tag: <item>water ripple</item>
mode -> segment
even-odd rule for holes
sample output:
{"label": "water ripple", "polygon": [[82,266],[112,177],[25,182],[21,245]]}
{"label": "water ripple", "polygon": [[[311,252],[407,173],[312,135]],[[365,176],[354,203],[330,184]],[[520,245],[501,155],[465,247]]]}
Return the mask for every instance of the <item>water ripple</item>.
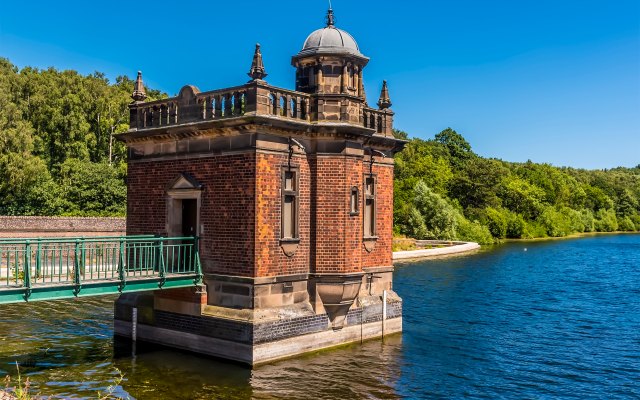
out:
{"label": "water ripple", "polygon": [[610,235],[571,240],[526,243],[527,253],[520,243],[508,244],[470,256],[396,265],[394,288],[404,299],[404,335],[347,346],[262,366],[253,370],[207,358],[165,349],[139,348],[136,355],[115,358],[112,325],[114,297],[0,306],[0,376],[15,372],[15,360],[21,364],[21,371],[32,379],[35,390],[54,398],[93,398],[111,388],[115,396],[143,399],[427,399],[456,398],[485,399],[559,398],[568,399],[640,399],[640,235]]}

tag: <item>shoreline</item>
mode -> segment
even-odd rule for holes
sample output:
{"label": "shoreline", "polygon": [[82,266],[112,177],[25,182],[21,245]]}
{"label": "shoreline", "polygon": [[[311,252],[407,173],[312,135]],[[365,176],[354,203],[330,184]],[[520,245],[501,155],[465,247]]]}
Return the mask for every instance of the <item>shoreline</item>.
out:
{"label": "shoreline", "polygon": [[430,258],[455,255],[461,254],[460,255],[479,250],[481,247],[477,242],[463,242],[451,241],[452,245],[444,247],[426,249],[406,250],[393,252],[392,258],[394,262],[397,261],[402,261],[415,259]]}
{"label": "shoreline", "polygon": [[615,231],[611,232],[589,232],[573,233],[567,236],[551,237],[527,238],[510,238],[500,239],[500,241],[494,245],[498,245],[502,243],[515,242],[531,242],[535,241],[556,240],[571,239],[602,235],[612,235],[629,234],[633,234],[640,235],[640,231]]}
{"label": "shoreline", "polygon": [[489,250],[493,247],[508,243],[520,243],[546,241],[574,239],[604,235],[618,235],[622,234],[631,235],[640,235],[640,231],[616,231],[612,232],[592,232],[574,233],[570,235],[558,237],[544,237],[538,238],[516,239],[512,238],[508,239],[502,239],[498,242],[493,244],[480,246],[477,242],[460,242],[452,241],[453,245],[441,248],[423,249],[397,251],[393,252],[393,262],[409,261],[421,259],[441,258],[445,257],[461,255],[467,255],[473,252],[478,252],[484,250]]}

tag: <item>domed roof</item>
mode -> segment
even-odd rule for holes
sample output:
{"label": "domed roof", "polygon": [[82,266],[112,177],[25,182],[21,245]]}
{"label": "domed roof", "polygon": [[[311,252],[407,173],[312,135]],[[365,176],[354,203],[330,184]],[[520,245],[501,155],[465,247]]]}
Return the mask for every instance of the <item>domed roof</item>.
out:
{"label": "domed roof", "polygon": [[327,26],[316,30],[309,35],[305,41],[302,49],[296,57],[301,57],[319,54],[343,54],[366,58],[365,56],[361,54],[358,46],[352,35],[345,31],[334,27],[333,11],[330,9],[327,16]]}

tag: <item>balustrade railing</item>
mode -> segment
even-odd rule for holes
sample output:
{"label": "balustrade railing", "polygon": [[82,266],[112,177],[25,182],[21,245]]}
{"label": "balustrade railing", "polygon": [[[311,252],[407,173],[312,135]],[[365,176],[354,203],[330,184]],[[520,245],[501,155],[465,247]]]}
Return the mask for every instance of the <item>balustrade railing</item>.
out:
{"label": "balustrade railing", "polygon": [[0,240],[0,293],[3,289],[22,288],[26,289],[25,300],[29,295],[29,290],[35,286],[66,285],[74,285],[74,294],[79,294],[83,284],[110,281],[120,286],[120,290],[126,286],[128,280],[143,278],[154,278],[158,280],[158,286],[162,287],[164,280],[171,275],[195,275],[194,284],[200,283],[202,276],[197,237],[159,237],[142,235],[138,236],[76,238],[1,239]]}
{"label": "balustrade railing", "polygon": [[[194,122],[217,120],[241,116],[250,111],[256,114],[277,116],[291,119],[308,120],[310,108],[310,96],[304,93],[265,86],[260,86],[250,83],[242,86],[204,92],[185,91],[186,94],[171,98],[135,104],[131,105],[130,127],[139,129],[154,128]],[[258,98],[264,99],[265,96],[267,100],[258,102]]]}
{"label": "balustrade railing", "polygon": [[269,108],[268,113],[271,115],[293,119],[308,120],[310,109],[310,96],[303,93],[276,88],[269,88],[268,101]]}
{"label": "balustrade railing", "polygon": [[363,127],[373,129],[378,133],[386,133],[386,116],[384,112],[380,110],[365,107],[363,110]]}

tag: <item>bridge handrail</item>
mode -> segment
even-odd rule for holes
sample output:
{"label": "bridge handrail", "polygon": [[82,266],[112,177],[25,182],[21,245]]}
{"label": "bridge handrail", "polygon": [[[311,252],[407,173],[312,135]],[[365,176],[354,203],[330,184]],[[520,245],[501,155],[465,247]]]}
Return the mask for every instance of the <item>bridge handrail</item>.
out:
{"label": "bridge handrail", "polygon": [[46,238],[14,238],[10,240],[0,240],[0,288],[12,289],[23,288],[25,301],[29,298],[33,285],[45,286],[58,285],[65,285],[73,287],[73,294],[77,296],[82,289],[82,283],[117,282],[120,293],[125,288],[128,279],[155,279],[161,289],[169,275],[194,276],[194,285],[202,285],[202,271],[199,254],[199,238],[195,236],[184,236],[168,237],[153,235],[133,235],[131,236],[118,236]]}

